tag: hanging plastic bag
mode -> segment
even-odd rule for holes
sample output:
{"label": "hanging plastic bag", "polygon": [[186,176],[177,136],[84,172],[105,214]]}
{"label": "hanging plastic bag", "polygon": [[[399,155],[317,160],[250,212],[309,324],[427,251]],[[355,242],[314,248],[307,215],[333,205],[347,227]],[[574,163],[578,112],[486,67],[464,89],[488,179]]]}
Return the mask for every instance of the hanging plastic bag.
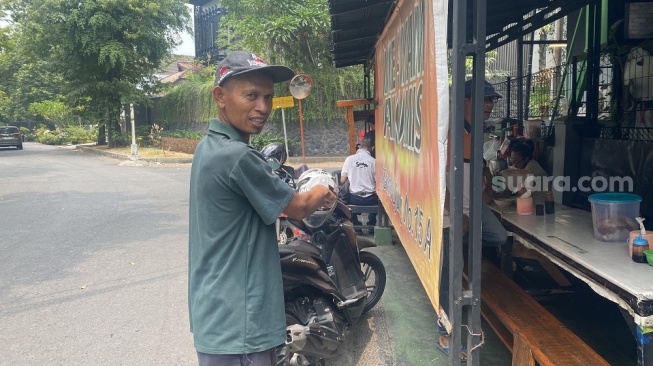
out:
{"label": "hanging plastic bag", "polygon": [[483,146],[483,156],[485,160],[489,162],[491,160],[496,158],[496,153],[500,148],[500,144],[499,140],[495,138],[495,139],[490,140],[485,142]]}

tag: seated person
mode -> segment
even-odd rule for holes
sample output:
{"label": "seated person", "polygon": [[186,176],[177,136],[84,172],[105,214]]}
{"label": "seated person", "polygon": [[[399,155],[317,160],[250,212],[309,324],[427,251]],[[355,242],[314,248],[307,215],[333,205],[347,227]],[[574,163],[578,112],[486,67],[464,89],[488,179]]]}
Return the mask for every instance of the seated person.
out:
{"label": "seated person", "polygon": [[[375,191],[375,180],[376,174],[375,163],[375,159],[372,155],[374,148],[374,141],[371,136],[367,135],[362,138],[360,147],[355,154],[346,158],[341,173],[340,183],[344,184],[349,180],[349,188],[350,194],[349,199],[349,203],[353,205],[372,206],[378,205],[378,197]],[[369,214],[367,225],[374,226],[376,223],[376,213]],[[351,216],[353,225],[361,225],[357,213]]]}
{"label": "seated person", "polygon": [[375,147],[374,149],[375,143],[375,130],[373,129],[371,130],[370,130],[364,134],[363,138],[367,138],[371,139],[372,143],[372,149],[370,152],[372,157],[375,158]]}
{"label": "seated person", "polygon": [[533,187],[536,188],[535,198],[543,198],[545,192],[550,190],[547,177],[550,176],[533,157],[535,149],[535,146],[532,140],[524,139],[515,139],[510,144],[508,148],[513,168],[526,170],[536,178],[536,185]]}
{"label": "seated person", "polygon": [[[473,123],[481,123],[488,119],[493,109],[495,101],[502,97],[489,82],[485,81],[483,85],[484,96],[483,103],[483,120],[474,121],[472,117],[472,81],[468,80],[465,84],[464,113],[464,120],[458,123],[464,123],[463,148],[463,220],[462,224],[464,233],[463,242],[466,242],[469,216],[470,212],[471,160]],[[504,244],[507,239],[507,233],[488,205],[494,197],[492,189],[492,176],[484,161],[483,174],[483,189],[481,207],[481,236],[482,246],[489,252],[498,252],[497,248]],[[448,240],[444,239],[447,245],[443,245],[440,291],[440,304],[442,308],[440,312],[439,327],[440,336],[436,347],[448,354],[449,350],[449,331],[443,323],[447,323],[443,315],[449,313],[448,304],[449,296],[448,289],[449,277],[448,279],[449,265]],[[444,238],[448,238],[449,216],[449,193],[445,197],[445,215],[443,224],[447,233]],[[460,348],[461,359],[466,359],[466,349]],[[447,191],[449,187],[449,180],[447,176]],[[450,171],[448,164],[446,171]],[[451,145],[447,144],[448,150]]]}

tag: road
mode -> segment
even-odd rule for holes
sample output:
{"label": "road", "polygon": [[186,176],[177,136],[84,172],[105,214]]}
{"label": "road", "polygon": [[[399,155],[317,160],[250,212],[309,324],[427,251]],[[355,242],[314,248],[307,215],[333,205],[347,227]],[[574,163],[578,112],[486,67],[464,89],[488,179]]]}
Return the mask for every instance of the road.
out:
{"label": "road", "polygon": [[[187,300],[187,275],[188,191],[190,164],[172,165],[141,165],[71,149],[25,142],[25,150],[0,149],[0,335],[0,366],[49,365],[130,365],[198,365],[188,325]],[[385,294],[377,306],[351,328],[336,357],[326,362],[330,366],[399,366],[446,365],[446,357],[433,346],[437,339],[436,316],[402,246],[394,245],[370,249],[384,261],[389,276]],[[339,168],[342,162],[318,164],[329,171]]]}
{"label": "road", "polygon": [[121,165],[119,160],[87,154],[74,150],[25,142],[25,150],[0,149],[0,323],[0,365],[191,365],[197,362],[188,325],[186,286],[187,282],[187,222],[189,165],[163,168]]}

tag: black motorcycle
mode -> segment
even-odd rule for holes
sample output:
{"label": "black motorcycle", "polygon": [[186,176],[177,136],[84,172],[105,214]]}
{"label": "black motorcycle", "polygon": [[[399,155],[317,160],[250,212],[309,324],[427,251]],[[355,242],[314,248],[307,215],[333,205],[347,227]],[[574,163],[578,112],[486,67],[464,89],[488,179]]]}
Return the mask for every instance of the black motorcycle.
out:
{"label": "black motorcycle", "polygon": [[[280,142],[273,142],[263,147],[260,152],[273,171],[278,177],[292,188],[296,189],[296,176],[294,168],[284,165],[287,159],[285,148]],[[296,238],[303,236],[298,228],[289,223],[285,214],[281,214],[275,223],[277,238],[279,244],[286,244]]]}
{"label": "black motorcycle", "polygon": [[279,245],[284,291],[287,328],[287,338],[285,344],[277,349],[277,364],[285,366],[292,365],[325,365],[325,359],[335,355],[340,345],[345,342],[348,329],[364,314],[376,305],[384,292],[386,281],[386,272],[383,264],[377,256],[362,249],[376,246],[375,242],[362,238],[357,238],[351,221],[351,212],[345,204],[338,202],[323,224],[315,228],[310,228],[302,221],[288,219],[291,224],[311,237],[307,240],[296,239],[286,244]]}

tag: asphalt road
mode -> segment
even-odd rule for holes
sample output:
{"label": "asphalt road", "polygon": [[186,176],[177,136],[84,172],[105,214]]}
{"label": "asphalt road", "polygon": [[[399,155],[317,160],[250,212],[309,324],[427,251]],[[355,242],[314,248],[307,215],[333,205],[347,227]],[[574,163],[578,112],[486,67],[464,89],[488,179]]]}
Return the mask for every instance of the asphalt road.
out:
{"label": "asphalt road", "polygon": [[[190,164],[142,165],[72,149],[25,143],[23,151],[0,148],[0,366],[17,365],[136,365],[198,365],[188,325],[187,300],[187,274],[188,192]],[[401,245],[372,248],[385,264],[388,280],[384,296],[375,308],[353,326],[335,358],[326,363],[330,366],[414,366],[447,364],[446,357],[433,346],[438,338],[435,314]],[[340,168],[341,162],[318,164],[329,171]]]}
{"label": "asphalt road", "polygon": [[84,153],[74,150],[25,142],[25,150],[0,149],[0,329],[0,365],[191,365],[197,362],[188,325],[186,286],[187,282],[187,222],[189,166],[131,166],[118,160]]}

